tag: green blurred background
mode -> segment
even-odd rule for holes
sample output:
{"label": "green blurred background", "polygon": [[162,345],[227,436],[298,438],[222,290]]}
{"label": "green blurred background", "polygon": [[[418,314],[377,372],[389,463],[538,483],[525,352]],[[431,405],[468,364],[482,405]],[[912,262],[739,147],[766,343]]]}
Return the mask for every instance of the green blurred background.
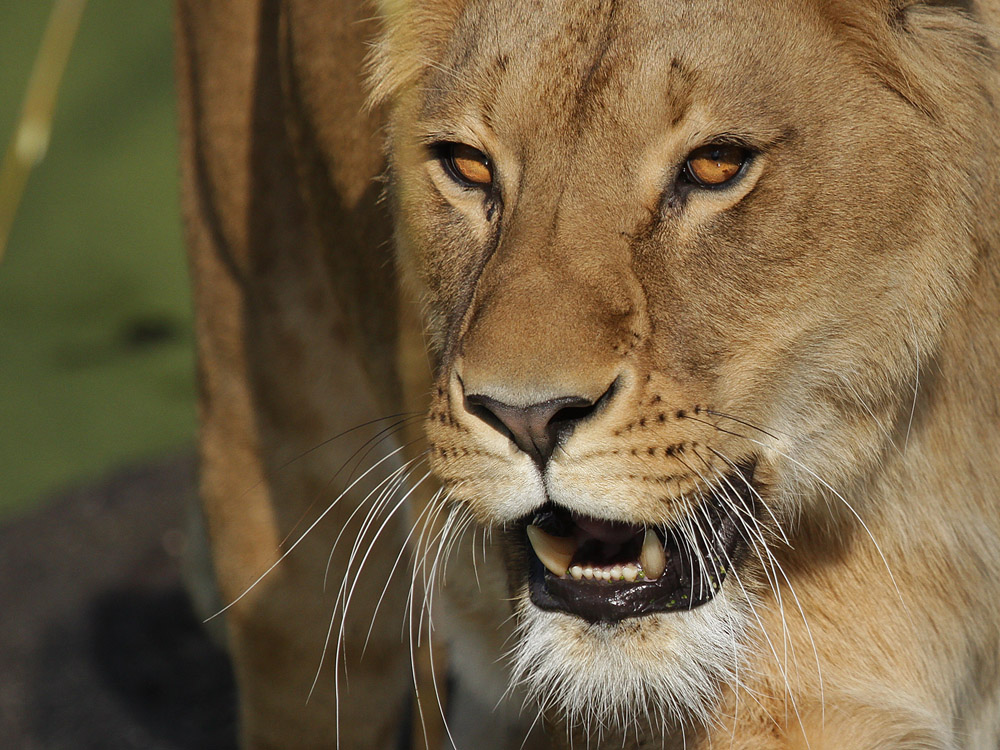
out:
{"label": "green blurred background", "polygon": [[[30,177],[0,270],[0,518],[10,518],[63,486],[97,477],[121,465],[193,445],[195,430],[191,308],[178,212],[177,144],[171,45],[171,3],[167,0],[89,0],[59,95],[48,155]],[[51,7],[49,0],[11,0],[0,5],[0,152],[10,140]]]}

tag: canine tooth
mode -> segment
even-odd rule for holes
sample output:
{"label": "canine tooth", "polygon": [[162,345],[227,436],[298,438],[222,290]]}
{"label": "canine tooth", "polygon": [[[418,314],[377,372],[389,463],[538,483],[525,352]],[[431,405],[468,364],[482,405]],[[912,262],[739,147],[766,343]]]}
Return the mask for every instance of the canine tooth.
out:
{"label": "canine tooth", "polygon": [[584,572],[582,567],[578,565],[570,567],[569,572],[574,579],[578,580],[582,579]]}
{"label": "canine tooth", "polygon": [[555,575],[560,577],[566,574],[576,549],[575,539],[550,535],[535,525],[528,525],[526,529],[528,538],[537,556],[546,568]]}
{"label": "canine tooth", "polygon": [[638,573],[637,567],[631,564],[628,564],[623,567],[622,572],[624,579],[630,582],[634,582],[636,580]]}
{"label": "canine tooth", "polygon": [[621,580],[622,576],[622,568],[620,565],[616,565],[611,568],[610,572],[611,580]]}
{"label": "canine tooth", "polygon": [[594,572],[593,568],[588,566],[583,569],[583,577],[591,581],[594,577]]}
{"label": "canine tooth", "polygon": [[640,562],[647,578],[653,580],[659,578],[665,570],[666,560],[663,547],[654,531],[646,529],[640,555]]}

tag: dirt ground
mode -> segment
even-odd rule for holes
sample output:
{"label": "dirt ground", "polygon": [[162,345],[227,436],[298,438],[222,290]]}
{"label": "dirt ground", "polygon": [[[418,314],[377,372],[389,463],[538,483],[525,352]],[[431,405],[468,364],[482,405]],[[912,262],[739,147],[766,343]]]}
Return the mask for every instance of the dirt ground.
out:
{"label": "dirt ground", "polygon": [[194,491],[194,459],[183,456],[121,473],[100,484],[65,493],[41,505],[41,510],[0,527],[0,747],[22,750],[228,750],[235,747],[234,687],[226,656],[209,642],[192,612],[179,580],[179,554],[183,539],[185,501]]}

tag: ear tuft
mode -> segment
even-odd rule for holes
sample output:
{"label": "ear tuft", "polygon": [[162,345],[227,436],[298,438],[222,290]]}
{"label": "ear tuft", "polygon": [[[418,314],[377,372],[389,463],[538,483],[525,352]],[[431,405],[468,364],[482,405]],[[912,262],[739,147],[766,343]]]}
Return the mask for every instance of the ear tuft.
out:
{"label": "ear tuft", "polygon": [[373,0],[382,22],[382,32],[374,45],[368,61],[368,77],[371,93],[369,102],[372,107],[390,103],[417,81],[430,62],[438,57],[441,47],[446,43],[465,4],[465,0]]}
{"label": "ear tuft", "polygon": [[898,29],[905,31],[909,30],[909,18],[910,14],[929,10],[933,13],[937,11],[942,11],[946,13],[957,13],[961,17],[973,19],[978,17],[974,0],[896,0],[890,3],[889,17],[893,26]]}
{"label": "ear tuft", "polygon": [[978,17],[976,5],[972,0],[883,0],[879,2],[852,0],[838,0],[830,4],[833,19],[857,56],[886,86],[928,117],[939,118],[954,108],[955,93],[969,80],[983,80],[990,74],[995,48]]}

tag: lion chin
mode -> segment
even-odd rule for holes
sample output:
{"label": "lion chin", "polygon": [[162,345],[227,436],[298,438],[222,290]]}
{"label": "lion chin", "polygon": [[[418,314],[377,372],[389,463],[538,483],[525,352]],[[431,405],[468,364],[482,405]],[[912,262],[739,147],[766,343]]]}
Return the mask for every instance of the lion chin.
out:
{"label": "lion chin", "polygon": [[[1000,740],[1000,405],[1000,141],[997,1],[883,0],[380,0],[377,20],[315,0],[288,0],[246,17],[238,44],[222,16],[181,1],[189,104],[184,111],[203,380],[205,508],[237,666],[249,747],[315,747],[335,733],[345,747],[385,747],[402,721],[412,672],[426,744],[436,715],[456,747],[737,747],[746,750],[996,749]],[[395,414],[361,451],[337,442],[326,460],[314,448],[375,414]],[[280,566],[269,555],[303,519],[318,518]],[[326,641],[335,657],[330,680],[300,667]],[[368,461],[359,496],[329,467]],[[294,686],[310,682],[324,715],[301,708]],[[328,569],[345,580],[334,602],[317,596]],[[396,576],[404,544],[417,560],[411,581]],[[332,487],[342,493],[320,513],[306,502]],[[418,634],[433,610],[436,652]],[[399,620],[410,616],[413,645],[399,644]],[[245,581],[273,569],[248,596]]]}
{"label": "lion chin", "polygon": [[570,726],[602,728],[605,732],[667,734],[670,727],[685,721],[711,723],[719,685],[738,680],[739,665],[744,659],[745,601],[727,602],[724,596],[682,619],[656,616],[628,619],[616,624],[587,624],[572,616],[526,607],[520,612],[518,639],[510,657],[513,683],[525,686],[528,699]]}

